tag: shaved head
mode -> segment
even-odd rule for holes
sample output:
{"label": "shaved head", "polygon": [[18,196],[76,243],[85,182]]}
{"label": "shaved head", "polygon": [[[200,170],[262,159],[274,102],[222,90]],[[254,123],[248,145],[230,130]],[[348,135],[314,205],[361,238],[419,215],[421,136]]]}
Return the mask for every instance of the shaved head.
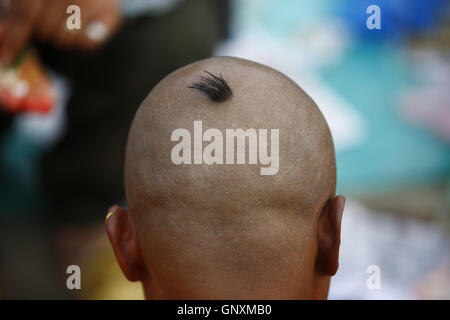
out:
{"label": "shaved head", "polygon": [[[317,271],[320,242],[319,218],[334,199],[336,179],[335,159],[332,138],[323,116],[314,102],[298,85],[281,73],[264,65],[241,59],[225,57],[203,60],[189,65],[170,74],[153,89],[139,108],[130,130],[126,152],[125,173],[126,196],[135,230],[139,252],[149,279],[144,285],[148,297],[165,298],[310,298],[316,286],[313,276]],[[200,121],[204,131],[212,127],[223,133],[223,163],[175,163],[171,159],[176,142],[171,139],[173,131],[181,128],[194,132],[194,121]],[[230,128],[246,130],[254,128],[261,140],[261,128],[267,129],[268,154],[278,151],[279,156],[278,171],[269,175],[261,174],[262,164],[250,163],[250,150],[246,149],[245,163],[226,163],[227,152],[224,133]],[[270,144],[270,131],[277,128],[279,145]],[[188,141],[194,153],[196,137],[192,136],[192,141]],[[203,150],[212,140],[199,142]],[[234,158],[240,152],[234,144]],[[251,140],[246,137],[247,148]]]}

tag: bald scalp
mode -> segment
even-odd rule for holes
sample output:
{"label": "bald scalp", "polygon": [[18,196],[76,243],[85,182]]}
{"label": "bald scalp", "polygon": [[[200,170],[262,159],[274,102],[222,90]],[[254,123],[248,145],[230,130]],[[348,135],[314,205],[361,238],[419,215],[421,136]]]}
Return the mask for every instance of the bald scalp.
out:
{"label": "bald scalp", "polygon": [[[335,193],[336,173],[333,143],[327,124],[313,100],[294,82],[279,72],[263,65],[237,58],[212,58],[191,64],[168,75],[151,91],[140,107],[134,119],[127,143],[125,174],[126,197],[137,226],[142,248],[150,269],[169,286],[177,283],[178,291],[189,290],[205,282],[216,284],[226,291],[231,285],[225,279],[233,273],[233,279],[242,279],[242,284],[233,283],[233,293],[242,285],[242,290],[255,290],[254,285],[263,283],[262,279],[278,281],[286,294],[290,292],[287,288],[294,290],[294,279],[288,280],[280,274],[289,271],[295,278],[301,277],[301,272],[314,266],[303,263],[305,256],[316,254],[310,240],[315,236],[314,223],[330,197]],[[180,127],[193,131],[194,121],[202,121],[203,129],[216,128],[225,133],[228,128],[263,128],[279,130],[279,169],[275,175],[260,175],[260,167],[253,164],[203,164],[199,165],[175,164],[171,161],[171,151],[176,143],[170,140],[172,132]],[[232,92],[226,99],[214,100],[192,88],[204,71],[223,78]],[[180,268],[187,271],[189,275],[178,275]],[[203,141],[203,148],[209,143]]]}

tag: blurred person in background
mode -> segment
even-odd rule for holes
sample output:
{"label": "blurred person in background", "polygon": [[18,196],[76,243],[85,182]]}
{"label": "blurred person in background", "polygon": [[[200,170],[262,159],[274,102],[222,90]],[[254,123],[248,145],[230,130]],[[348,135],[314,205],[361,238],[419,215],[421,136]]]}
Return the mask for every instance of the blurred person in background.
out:
{"label": "blurred person in background", "polygon": [[[44,154],[40,163],[42,191],[45,199],[41,214],[36,214],[41,208],[30,208],[30,215],[16,218],[13,213],[0,208],[0,289],[2,298],[69,298],[69,291],[65,287],[66,265],[76,263],[74,255],[84,245],[89,245],[89,240],[83,230],[102,219],[107,204],[123,201],[124,194],[122,176],[125,144],[130,123],[137,108],[148,92],[163,76],[188,63],[210,56],[215,45],[227,32],[227,1],[192,0],[188,1],[174,0],[19,0],[9,1],[3,0],[0,27],[0,59],[3,64],[10,64],[26,48],[31,46],[36,49],[45,65],[68,80],[71,93],[66,104],[66,122],[62,138]],[[69,5],[78,5],[81,13],[81,30],[69,30],[66,25]],[[6,133],[14,117],[3,112],[0,116],[0,138],[6,139]],[[52,231],[56,225],[56,241]]]}

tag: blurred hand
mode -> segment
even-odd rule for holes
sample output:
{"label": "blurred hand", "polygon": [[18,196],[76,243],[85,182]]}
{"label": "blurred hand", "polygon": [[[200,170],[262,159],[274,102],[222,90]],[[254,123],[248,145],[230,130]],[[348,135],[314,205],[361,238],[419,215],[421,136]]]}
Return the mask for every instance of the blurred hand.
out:
{"label": "blurred hand", "polygon": [[[0,60],[5,63],[11,63],[17,55],[28,43],[33,35],[43,41],[49,42],[58,47],[66,49],[94,50],[100,47],[104,41],[118,29],[121,21],[119,0],[3,0],[2,17],[0,24]],[[66,26],[66,21],[72,14],[65,12],[70,5],[76,5],[80,6],[81,29],[69,30]]]}

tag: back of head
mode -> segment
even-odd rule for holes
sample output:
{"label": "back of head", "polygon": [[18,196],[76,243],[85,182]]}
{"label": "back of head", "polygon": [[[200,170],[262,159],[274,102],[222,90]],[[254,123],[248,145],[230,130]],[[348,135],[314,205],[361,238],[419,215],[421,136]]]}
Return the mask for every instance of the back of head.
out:
{"label": "back of head", "polygon": [[126,194],[142,259],[149,276],[148,282],[143,280],[147,296],[157,298],[294,298],[311,297],[315,284],[312,277],[317,267],[319,218],[335,194],[336,172],[333,144],[328,127],[320,111],[310,97],[290,79],[273,69],[250,61],[234,58],[212,58],[194,63],[176,71],[165,78],[152,90],[137,112],[128,138],[125,172]]}

